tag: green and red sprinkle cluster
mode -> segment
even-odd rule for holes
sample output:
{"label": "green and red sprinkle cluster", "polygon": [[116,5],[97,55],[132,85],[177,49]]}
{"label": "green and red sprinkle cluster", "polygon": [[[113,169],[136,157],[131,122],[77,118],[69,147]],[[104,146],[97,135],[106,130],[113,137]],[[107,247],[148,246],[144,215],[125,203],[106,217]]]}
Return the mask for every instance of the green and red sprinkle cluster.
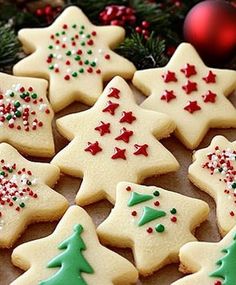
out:
{"label": "green and red sprinkle cluster", "polygon": [[[236,167],[235,169],[236,163],[236,151],[234,150],[228,149],[230,148],[221,150],[217,145],[212,153],[207,154],[207,162],[206,162],[201,166],[206,169],[211,172],[209,173],[212,175],[220,175],[219,181],[223,182],[225,184],[224,193],[234,200],[234,204],[236,204]],[[233,217],[236,216],[236,212],[232,210],[228,214]]]}
{"label": "green and red sprinkle cluster", "polygon": [[50,43],[48,46],[49,53],[46,61],[48,65],[49,70],[54,72],[54,73],[62,75],[64,79],[68,81],[72,79],[78,78],[84,74],[95,74],[99,75],[102,71],[99,67],[99,62],[105,60],[110,60],[110,55],[106,53],[100,48],[95,51],[95,44],[97,33],[95,30],[91,31],[84,25],[80,25],[76,24],[70,25],[64,24],[60,31],[50,35]]}
{"label": "green and red sprinkle cluster", "polygon": [[23,209],[26,205],[29,198],[35,199],[39,196],[32,189],[37,183],[37,179],[34,178],[31,171],[24,168],[19,168],[18,170],[16,163],[11,164],[6,162],[3,158],[0,161],[0,230],[4,227],[3,212],[6,207],[15,209],[18,212]]}
{"label": "green and red sprinkle cluster", "polygon": [[43,98],[38,96],[34,91],[33,87],[25,88],[19,84],[15,84],[9,89],[4,92],[0,93],[0,127],[6,126],[11,129],[29,131],[33,130],[34,131],[39,128],[43,127],[43,122],[39,120],[37,116],[37,112],[44,112],[47,116],[50,112],[47,104],[45,103]]}

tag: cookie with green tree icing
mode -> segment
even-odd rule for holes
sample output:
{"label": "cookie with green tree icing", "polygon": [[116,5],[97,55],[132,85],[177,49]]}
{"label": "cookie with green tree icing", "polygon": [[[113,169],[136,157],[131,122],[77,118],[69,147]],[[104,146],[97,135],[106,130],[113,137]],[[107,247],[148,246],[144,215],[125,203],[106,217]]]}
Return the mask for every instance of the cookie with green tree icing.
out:
{"label": "cookie with green tree icing", "polygon": [[217,220],[220,231],[223,236],[229,232],[236,224],[236,141],[232,142],[228,141],[224,136],[215,136],[212,140],[211,144],[206,148],[196,151],[193,156],[193,164],[189,168],[189,179],[199,188],[213,197],[216,203],[216,208]]}
{"label": "cookie with green tree icing", "polygon": [[194,273],[171,284],[174,285],[197,285],[201,284],[208,285],[236,285],[236,272],[235,268],[236,264],[236,226],[224,237],[224,239],[217,243],[199,242],[192,242],[185,245],[181,248],[180,253],[180,258],[181,264],[180,268],[183,273]]}
{"label": "cookie with green tree icing", "polygon": [[96,285],[101,284],[105,285],[120,284],[126,285],[135,283],[139,277],[136,269],[129,261],[112,251],[104,247],[100,244],[93,224],[91,219],[83,209],[77,206],[71,206],[65,214],[55,230],[50,236],[23,244],[19,246],[13,251],[12,260],[15,265],[26,271],[24,274],[11,283],[11,285]]}
{"label": "cookie with green tree icing", "polygon": [[65,9],[52,25],[46,28],[28,29],[24,29],[19,32],[19,38],[26,53],[31,54],[19,62],[15,65],[13,71],[15,75],[31,76],[44,78],[50,80],[49,95],[50,101],[54,110],[59,111],[74,101],[80,101],[86,104],[91,105],[95,103],[103,89],[103,81],[108,81],[117,74],[127,79],[132,78],[135,71],[134,65],[126,59],[112,51],[117,45],[123,41],[125,34],[125,30],[117,26],[94,26],[78,7],[72,6]]}
{"label": "cookie with green tree icing", "polygon": [[149,275],[166,265],[174,262],[178,262],[178,256],[179,250],[185,243],[195,240],[193,233],[196,227],[205,220],[207,219],[209,208],[207,204],[203,201],[191,198],[159,188],[152,186],[143,186],[136,184],[125,182],[120,182],[117,187],[117,200],[114,208],[106,220],[97,229],[98,234],[102,242],[109,245],[121,247],[130,247],[133,251],[136,266],[140,274],[145,275]]}
{"label": "cookie with green tree icing", "polygon": [[0,73],[0,142],[8,142],[22,152],[28,155],[45,157],[49,157],[53,156],[55,151],[52,130],[52,126],[51,126],[54,114],[52,109],[47,99],[47,90],[48,84],[46,80],[40,79],[22,77],[18,77],[2,73]]}

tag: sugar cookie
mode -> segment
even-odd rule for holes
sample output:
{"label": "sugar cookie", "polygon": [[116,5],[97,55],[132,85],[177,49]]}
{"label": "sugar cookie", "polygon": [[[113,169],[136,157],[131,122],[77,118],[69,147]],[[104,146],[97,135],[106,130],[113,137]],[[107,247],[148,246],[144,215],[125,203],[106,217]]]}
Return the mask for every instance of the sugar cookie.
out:
{"label": "sugar cookie", "polygon": [[60,133],[72,142],[57,154],[51,162],[60,167],[61,171],[70,175],[83,178],[82,184],[76,198],[76,202],[80,205],[86,205],[105,198],[114,204],[115,198],[116,186],[118,182],[125,180],[132,182],[141,182],[145,177],[177,170],[178,163],[171,153],[164,148],[155,138],[154,135],[159,139],[167,136],[172,132],[175,127],[174,123],[164,114],[142,109],[135,102],[134,97],[127,83],[121,77],[115,77],[107,86],[95,105],[91,109],[75,114],[68,115],[57,120],[57,125]]}
{"label": "sugar cookie", "polygon": [[230,142],[222,136],[215,136],[213,139],[209,147],[196,151],[193,157],[194,162],[189,168],[189,179],[198,187],[209,194],[215,199],[217,207],[217,218],[220,231],[223,236],[230,231],[236,224],[236,142]]}
{"label": "sugar cookie", "polygon": [[102,242],[111,245],[121,247],[128,247],[132,248],[137,269],[143,275],[148,275],[159,269],[167,264],[178,261],[178,254],[180,247],[186,243],[195,239],[192,233],[198,225],[204,221],[208,217],[209,207],[205,202],[168,191],[152,186],[149,187],[125,182],[120,182],[117,187],[117,198],[115,206],[106,220],[98,227],[97,231]]}
{"label": "sugar cookie", "polygon": [[171,285],[197,285],[201,284],[208,285],[236,285],[236,273],[235,269],[236,251],[236,226],[227,234],[224,239],[217,243],[197,242],[192,242],[187,244],[182,247],[180,251],[181,271],[185,273],[194,273],[175,282]]}
{"label": "sugar cookie", "polygon": [[170,61],[165,67],[145,70],[136,72],[133,79],[134,85],[150,97],[143,102],[141,106],[148,109],[154,110],[168,114],[175,122],[177,127],[174,133],[188,149],[194,149],[199,145],[209,128],[225,128],[236,127],[236,110],[226,97],[236,88],[236,71],[215,69],[207,67],[202,61],[192,45],[185,43],[181,43],[177,49]]}
{"label": "sugar cookie", "polygon": [[91,105],[95,103],[103,87],[103,81],[109,81],[114,75],[119,75],[125,78],[132,78],[135,71],[134,65],[126,59],[113,52],[112,49],[122,42],[124,38],[125,32],[123,28],[116,26],[94,26],[78,7],[72,6],[64,10],[62,14],[58,17],[52,25],[46,28],[28,29],[24,29],[19,32],[19,38],[26,53],[33,53],[19,62],[14,67],[13,71],[15,75],[41,77],[50,80],[49,99],[55,111],[59,111],[74,101],[80,101],[86,104]]}
{"label": "sugar cookie", "polygon": [[68,202],[64,197],[51,189],[50,187],[54,185],[58,179],[60,173],[58,168],[52,165],[45,163],[41,163],[31,162],[22,157],[13,147],[5,143],[1,143],[0,146],[0,247],[11,247],[14,242],[22,233],[28,224],[35,222],[56,220],[60,218],[68,207]]}
{"label": "sugar cookie", "polygon": [[46,80],[40,79],[16,77],[2,73],[0,73],[0,142],[8,142],[22,152],[29,155],[45,157],[49,157],[54,155],[54,146],[51,123],[54,115],[46,96],[48,84]]}
{"label": "sugar cookie", "polygon": [[10,284],[13,285],[99,285],[110,285],[115,284],[126,285],[135,283],[139,277],[136,269],[129,261],[112,251],[104,247],[99,243],[94,226],[91,219],[83,209],[77,206],[71,206],[68,210],[58,225],[54,233],[47,237],[34,241],[29,242],[19,246],[13,251],[12,260],[15,265],[26,271],[26,272]]}

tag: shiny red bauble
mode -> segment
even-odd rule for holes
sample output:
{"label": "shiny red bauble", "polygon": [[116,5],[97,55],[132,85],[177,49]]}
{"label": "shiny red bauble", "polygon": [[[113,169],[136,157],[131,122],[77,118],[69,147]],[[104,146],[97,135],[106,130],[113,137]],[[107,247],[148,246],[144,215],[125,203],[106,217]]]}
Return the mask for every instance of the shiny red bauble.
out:
{"label": "shiny red bauble", "polygon": [[209,0],[201,2],[192,8],[185,19],[184,26],[184,37],[186,41],[191,43],[197,50],[205,61],[211,63],[219,63],[224,61],[235,55],[236,49],[236,7],[225,1],[221,0]]}

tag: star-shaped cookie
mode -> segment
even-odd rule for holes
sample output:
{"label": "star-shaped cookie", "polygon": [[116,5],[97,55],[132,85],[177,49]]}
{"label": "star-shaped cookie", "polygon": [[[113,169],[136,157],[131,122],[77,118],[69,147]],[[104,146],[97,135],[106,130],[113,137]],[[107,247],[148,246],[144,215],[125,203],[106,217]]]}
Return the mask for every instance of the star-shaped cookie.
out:
{"label": "star-shaped cookie", "polygon": [[95,103],[103,88],[103,81],[107,81],[116,75],[120,75],[124,78],[132,78],[135,71],[134,65],[126,59],[111,51],[124,40],[125,32],[123,28],[116,26],[105,26],[101,27],[92,25],[88,19],[79,8],[72,6],[65,9],[52,25],[46,28],[28,29],[24,29],[19,32],[19,38],[26,53],[33,53],[16,64],[13,71],[15,75],[31,76],[44,78],[50,80],[49,94],[49,98],[53,108],[56,112],[67,106],[74,101],[80,101],[86,104],[91,105]]}
{"label": "star-shaped cookie", "polygon": [[231,143],[224,136],[215,136],[213,139],[209,147],[196,151],[193,157],[193,164],[189,168],[189,179],[198,187],[213,197],[215,200],[217,208],[217,218],[220,231],[223,236],[230,231],[236,224],[236,141]]}
{"label": "star-shaped cookie", "polygon": [[13,251],[12,260],[14,264],[26,272],[10,284],[12,285],[54,285],[101,285],[123,284],[123,285],[134,284],[138,278],[138,274],[136,269],[129,261],[112,251],[104,247],[99,243],[94,226],[91,219],[83,209],[77,206],[71,206],[59,223],[54,233],[47,237],[34,241],[29,242],[19,246]]}
{"label": "star-shaped cookie", "polygon": [[120,247],[130,247],[133,251],[136,266],[141,275],[148,275],[159,269],[169,263],[178,262],[178,257],[179,249],[186,243],[195,239],[192,233],[198,225],[204,221],[208,217],[209,208],[207,204],[203,201],[191,198],[159,188],[152,186],[143,186],[126,182],[120,182],[117,187],[117,198],[115,206],[106,220],[98,227],[97,231],[101,241],[107,244]]}
{"label": "star-shaped cookie", "polygon": [[17,77],[1,73],[0,74],[0,142],[8,142],[22,152],[29,155],[45,157],[49,157],[54,155],[54,146],[51,123],[54,115],[46,96],[47,92],[48,82],[42,79],[38,79],[22,77]]}
{"label": "star-shaped cookie", "polygon": [[175,282],[171,285],[197,285],[201,284],[208,285],[236,285],[236,273],[235,269],[236,253],[236,226],[224,237],[224,239],[217,243],[199,242],[194,242],[188,243],[181,248],[180,253],[180,259],[181,263],[180,270],[185,273],[194,273]]}
{"label": "star-shaped cookie", "polygon": [[154,135],[158,138],[162,138],[167,136],[174,130],[175,125],[166,115],[140,108],[135,102],[134,97],[127,83],[121,77],[115,77],[107,86],[95,105],[90,109],[79,113],[68,115],[57,120],[57,125],[60,133],[72,142],[57,154],[51,162],[57,166],[66,174],[83,178],[82,184],[76,198],[76,202],[80,205],[86,205],[105,198],[114,204],[116,184],[121,181],[139,182],[148,176],[174,171],[178,169],[178,163],[171,153],[167,150],[155,139]]}
{"label": "star-shaped cookie", "polygon": [[24,230],[30,223],[44,221],[51,221],[59,219],[64,213],[68,206],[67,200],[61,195],[49,188],[54,185],[58,179],[60,173],[58,167],[45,163],[41,163],[31,162],[22,157],[13,147],[5,143],[1,143],[0,146],[0,248],[11,247],[17,238],[21,235]]}
{"label": "star-shaped cookie", "polygon": [[226,97],[236,88],[236,71],[215,69],[207,67],[202,61],[192,45],[185,43],[181,43],[169,62],[165,67],[145,70],[136,72],[133,79],[133,84],[149,97],[143,102],[141,106],[148,109],[154,110],[168,114],[175,122],[177,127],[175,131],[175,134],[187,148],[192,149],[196,148],[202,140],[209,128],[225,128],[236,127],[236,110]]}

